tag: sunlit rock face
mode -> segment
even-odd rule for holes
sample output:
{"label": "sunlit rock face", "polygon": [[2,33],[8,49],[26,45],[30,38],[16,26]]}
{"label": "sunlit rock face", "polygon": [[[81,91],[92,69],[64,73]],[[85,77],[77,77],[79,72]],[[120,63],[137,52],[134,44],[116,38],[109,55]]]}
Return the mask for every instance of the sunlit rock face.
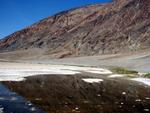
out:
{"label": "sunlit rock face", "polygon": [[[62,58],[72,56],[92,55],[99,54],[116,53],[132,51],[136,51],[141,49],[150,48],[150,7],[149,9],[150,4],[150,0],[114,0],[112,3],[92,5],[75,9],[69,10],[44,19],[37,23],[31,26],[20,31],[14,33],[4,39],[0,41],[0,52],[10,51],[23,50],[31,52],[33,48],[39,49],[39,51],[33,52],[37,53],[31,56],[45,56],[58,58]],[[23,55],[18,52],[17,55]]]}

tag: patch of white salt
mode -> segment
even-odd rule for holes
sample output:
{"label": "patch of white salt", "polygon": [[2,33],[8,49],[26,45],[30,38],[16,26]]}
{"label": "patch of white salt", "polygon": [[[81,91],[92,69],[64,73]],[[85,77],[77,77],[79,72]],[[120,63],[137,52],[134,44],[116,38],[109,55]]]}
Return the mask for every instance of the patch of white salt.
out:
{"label": "patch of white salt", "polygon": [[112,74],[112,72],[106,69],[101,68],[87,67],[72,66],[58,65],[52,65],[36,64],[31,64],[15,63],[6,63],[2,64],[4,63],[1,64],[4,66],[0,67],[0,81],[21,81],[25,80],[25,77],[39,75],[51,74],[66,75],[64,74],[70,75],[79,74],[77,73],[85,72],[101,74]]}
{"label": "patch of white salt", "polygon": [[66,70],[78,71],[82,71],[91,73],[102,74],[111,74],[113,73],[109,70],[101,68],[88,67],[84,67],[72,66],[62,66],[61,69]]}
{"label": "patch of white salt", "polygon": [[86,72],[98,74],[112,74],[112,72],[108,70],[104,69],[102,70],[90,70],[86,71]]}
{"label": "patch of white salt", "polygon": [[90,78],[86,78],[82,79],[84,82],[91,83],[99,83],[103,81],[103,79]]}
{"label": "patch of white salt", "polygon": [[124,75],[118,74],[114,74],[107,77],[112,78],[118,78],[126,76]]}
{"label": "patch of white salt", "polygon": [[55,69],[57,68],[53,69],[55,68],[47,69],[42,69],[38,68],[40,69],[0,69],[0,81],[21,81],[25,80],[25,77],[38,75],[51,74],[60,74],[64,75],[66,74],[73,75],[81,72],[68,70]]}
{"label": "patch of white salt", "polygon": [[138,72],[138,74],[140,77],[146,74],[147,73]]}
{"label": "patch of white salt", "polygon": [[139,82],[144,84],[150,86],[150,79],[148,78],[132,78],[131,80]]}

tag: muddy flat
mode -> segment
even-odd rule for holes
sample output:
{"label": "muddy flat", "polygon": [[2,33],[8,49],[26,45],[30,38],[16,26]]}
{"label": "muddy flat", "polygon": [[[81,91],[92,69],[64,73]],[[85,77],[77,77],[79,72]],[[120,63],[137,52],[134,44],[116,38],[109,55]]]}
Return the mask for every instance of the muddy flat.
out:
{"label": "muddy flat", "polygon": [[[16,92],[21,95],[23,96],[37,106],[42,109],[47,113],[103,113],[149,113],[150,107],[150,87],[146,85],[136,82],[127,80],[124,78],[120,78],[116,79],[116,78],[109,79],[105,76],[103,75],[84,73],[82,74],[77,74],[73,76],[67,75],[44,75],[29,77],[26,78],[26,81],[18,82],[3,82],[11,91]],[[94,79],[98,80],[100,81],[94,81],[96,80]]]}

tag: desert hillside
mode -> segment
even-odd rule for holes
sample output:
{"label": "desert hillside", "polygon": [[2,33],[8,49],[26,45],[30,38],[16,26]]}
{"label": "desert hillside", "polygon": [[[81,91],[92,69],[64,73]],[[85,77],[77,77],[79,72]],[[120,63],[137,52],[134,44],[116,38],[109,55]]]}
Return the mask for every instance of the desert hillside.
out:
{"label": "desert hillside", "polygon": [[114,0],[112,3],[91,5],[62,12],[53,16],[44,19],[22,30],[16,32],[6,37],[0,41],[0,48],[1,56],[8,55],[12,56],[16,58],[20,58],[24,56],[27,57],[35,57],[33,58],[42,57],[50,57],[61,58],[73,56],[80,56],[95,55],[108,54],[121,53],[146,49],[150,48],[150,0]]}

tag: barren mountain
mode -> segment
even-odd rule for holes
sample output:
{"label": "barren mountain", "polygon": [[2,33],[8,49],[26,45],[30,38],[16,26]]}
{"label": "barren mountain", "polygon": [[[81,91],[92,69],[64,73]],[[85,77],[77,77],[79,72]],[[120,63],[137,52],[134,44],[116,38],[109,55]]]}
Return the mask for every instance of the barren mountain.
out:
{"label": "barren mountain", "polygon": [[114,0],[113,2],[105,4],[99,4],[91,5],[79,8],[66,11],[44,19],[39,22],[32,25],[22,30],[16,32],[6,37],[0,41],[0,50],[1,54],[9,54],[11,57],[12,53],[15,57],[21,58],[22,56],[35,57],[33,58],[40,57],[54,57],[60,58],[72,56],[99,55],[97,54],[110,54],[141,50],[150,48],[150,0]]}

